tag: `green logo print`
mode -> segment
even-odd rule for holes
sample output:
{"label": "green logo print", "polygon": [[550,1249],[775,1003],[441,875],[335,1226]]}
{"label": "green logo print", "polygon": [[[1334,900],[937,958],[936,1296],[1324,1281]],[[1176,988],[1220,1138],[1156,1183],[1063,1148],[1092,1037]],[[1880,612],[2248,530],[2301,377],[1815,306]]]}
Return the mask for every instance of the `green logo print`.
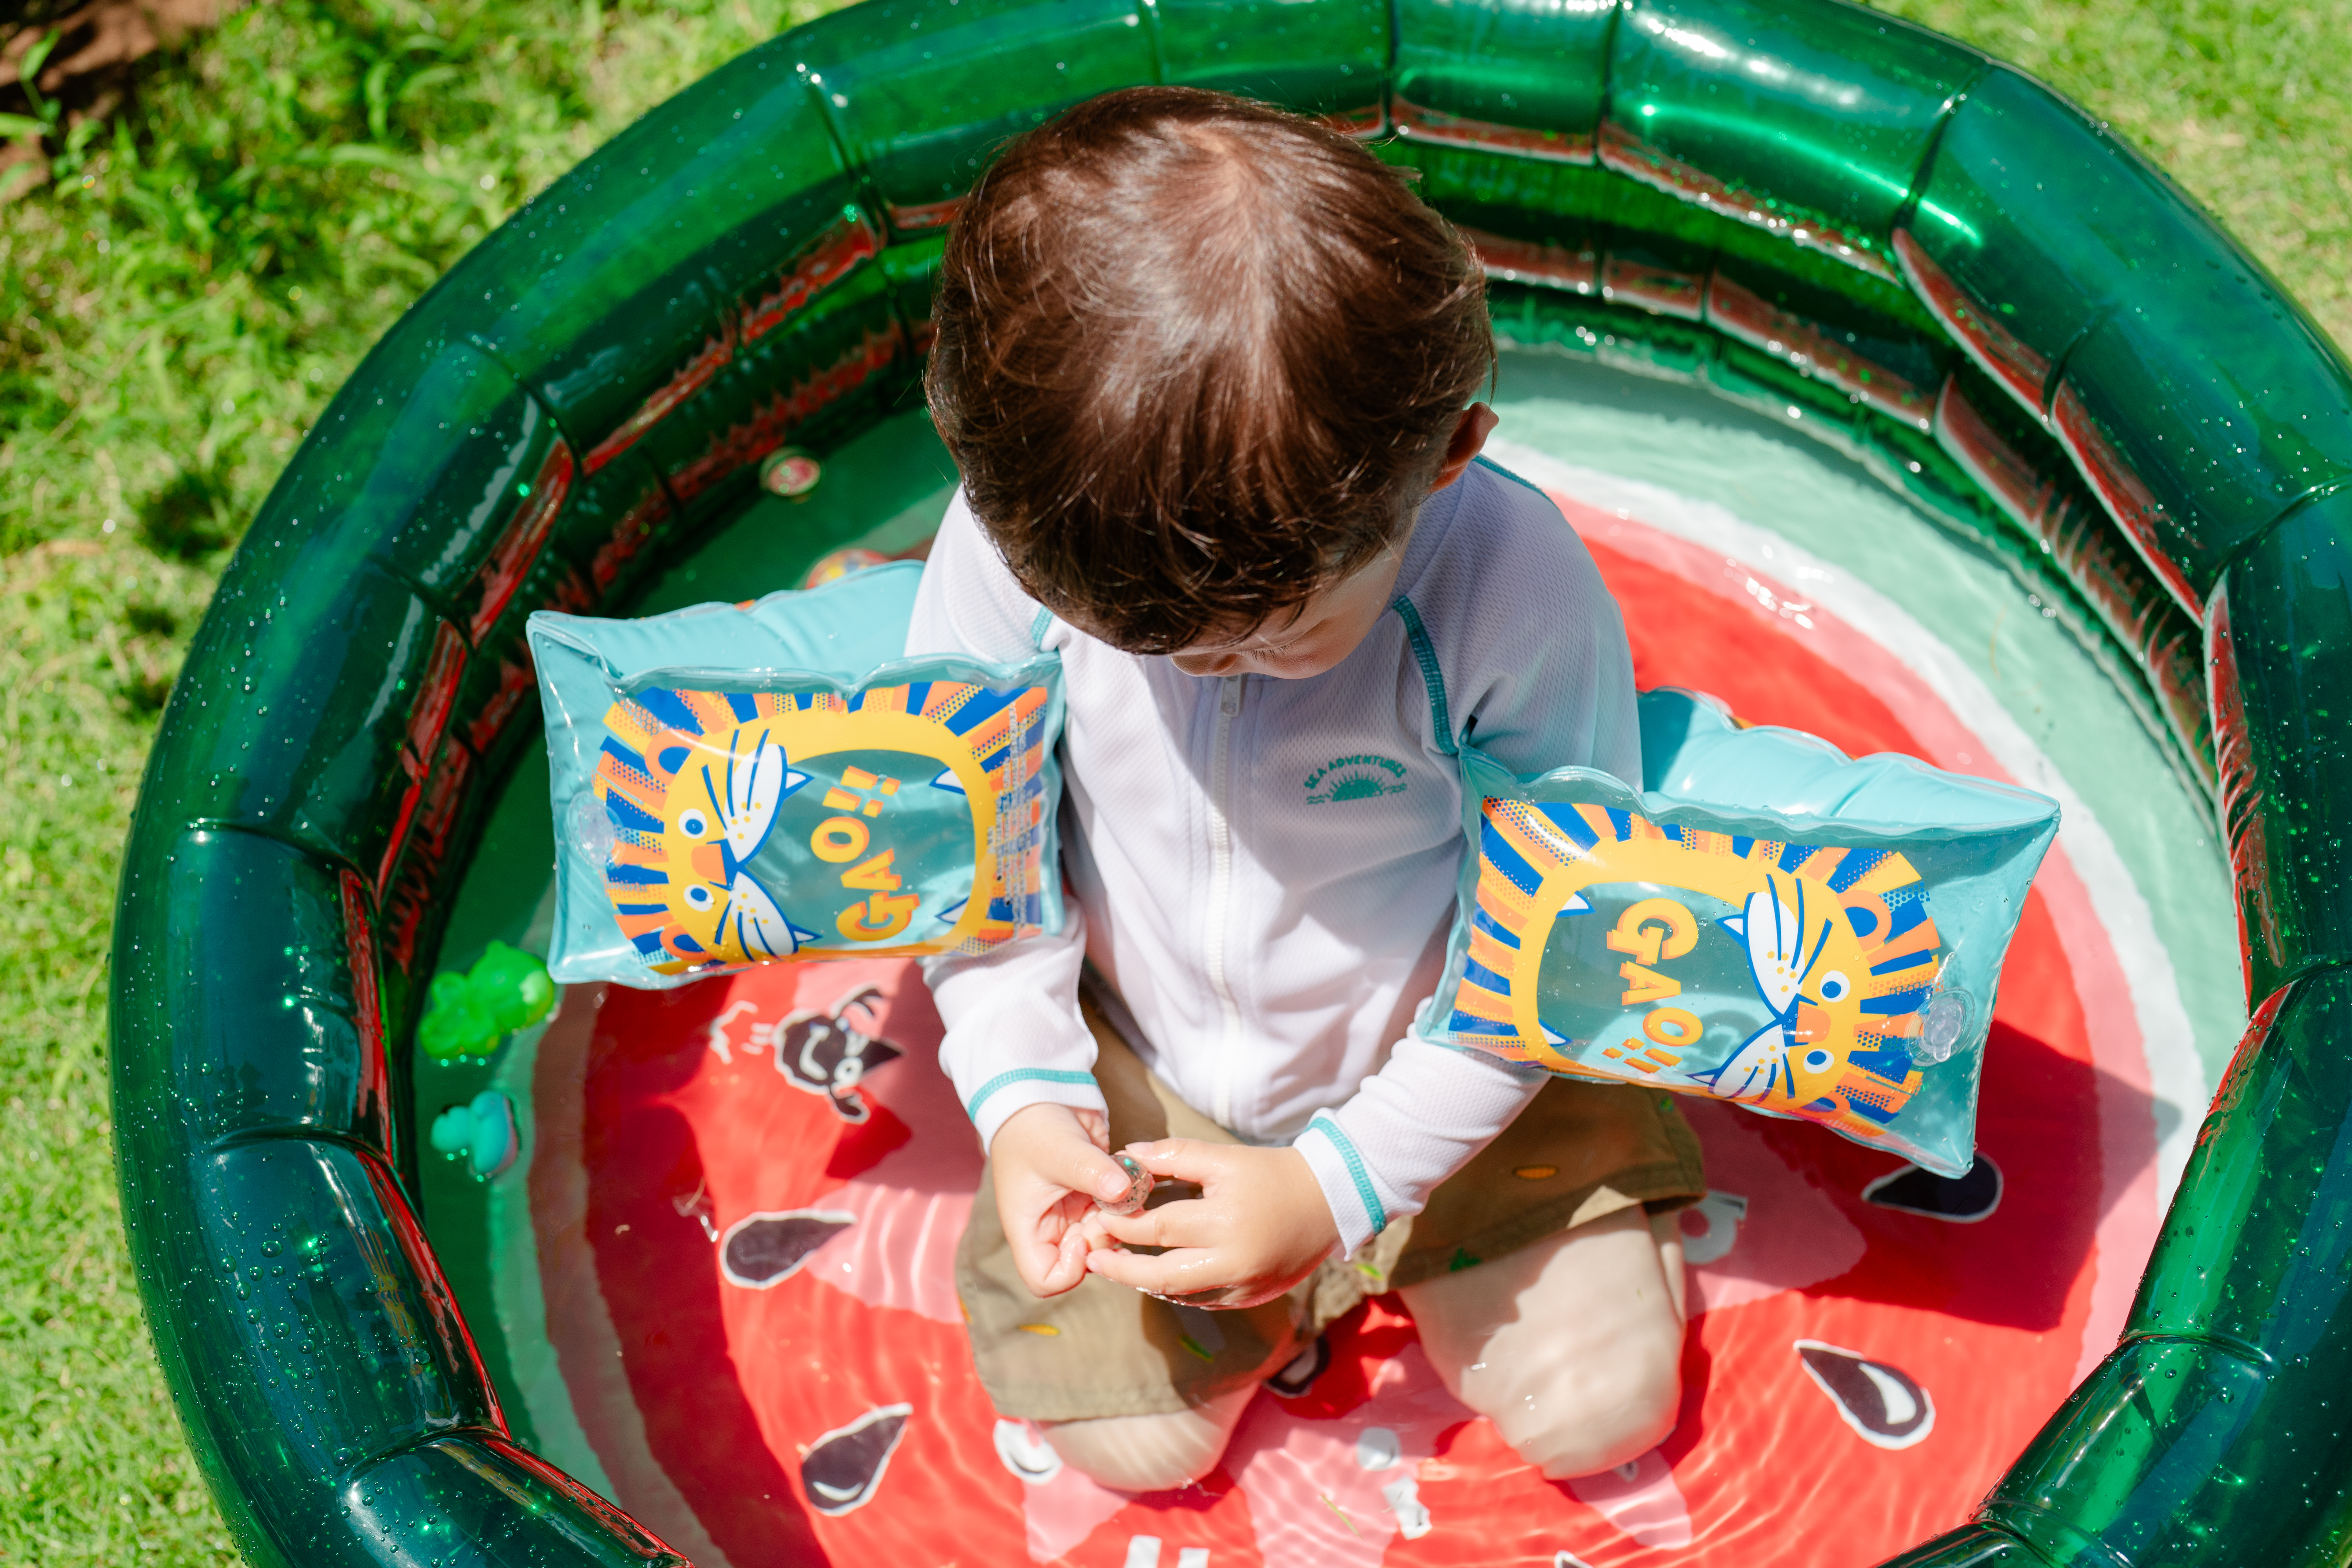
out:
{"label": "green logo print", "polygon": [[1341,756],[1312,773],[1304,782],[1307,805],[1318,805],[1364,799],[1402,793],[1406,788],[1406,769],[1401,762],[1375,754]]}

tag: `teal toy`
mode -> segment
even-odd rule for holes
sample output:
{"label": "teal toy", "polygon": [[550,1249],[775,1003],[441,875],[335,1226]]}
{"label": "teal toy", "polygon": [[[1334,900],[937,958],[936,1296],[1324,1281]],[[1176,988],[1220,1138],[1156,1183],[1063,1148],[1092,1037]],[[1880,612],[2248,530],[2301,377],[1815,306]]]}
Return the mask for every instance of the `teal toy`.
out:
{"label": "teal toy", "polygon": [[437,1152],[463,1159],[471,1176],[484,1181],[503,1173],[514,1164],[520,1152],[519,1123],[511,1099],[498,1091],[485,1090],[467,1104],[450,1106],[436,1117],[429,1131],[429,1142]]}
{"label": "teal toy", "polygon": [[[420,1219],[415,1049],[475,1051],[512,1012],[443,1005],[435,974],[451,901],[501,787],[539,737],[524,625],[533,611],[625,614],[654,574],[760,499],[762,459],[789,446],[824,464],[823,500],[856,484],[842,448],[918,395],[932,274],[960,194],[1003,137],[1105,89],[1153,80],[1250,90],[1370,134],[1480,247],[1504,338],[1696,384],[1833,445],[2014,574],[2109,673],[2217,821],[2231,859],[2252,1025],[2212,1105],[2122,1335],[1967,1522],[1899,1559],[1905,1568],[2341,1563],[2352,1546],[2352,881],[2340,874],[2352,773],[2352,368],[2259,265],[2120,137],[2039,83],[1968,47],[1840,0],[870,0],[755,48],[641,119],[487,237],[377,345],[303,441],[229,566],[159,728],[126,852],[111,968],[111,1064],[121,1205],[162,1367],[234,1540],[257,1564],[675,1564],[659,1541],[515,1439]],[[809,526],[808,555],[852,542]]]}

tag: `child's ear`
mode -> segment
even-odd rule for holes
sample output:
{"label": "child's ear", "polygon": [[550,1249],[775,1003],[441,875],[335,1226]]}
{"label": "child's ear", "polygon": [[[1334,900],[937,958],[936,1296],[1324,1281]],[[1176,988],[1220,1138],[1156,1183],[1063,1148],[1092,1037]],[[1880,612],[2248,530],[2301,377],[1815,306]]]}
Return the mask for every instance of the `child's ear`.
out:
{"label": "child's ear", "polygon": [[1455,482],[1474,461],[1498,424],[1498,416],[1488,405],[1477,402],[1463,411],[1448,441],[1444,459],[1432,487],[1433,495]]}

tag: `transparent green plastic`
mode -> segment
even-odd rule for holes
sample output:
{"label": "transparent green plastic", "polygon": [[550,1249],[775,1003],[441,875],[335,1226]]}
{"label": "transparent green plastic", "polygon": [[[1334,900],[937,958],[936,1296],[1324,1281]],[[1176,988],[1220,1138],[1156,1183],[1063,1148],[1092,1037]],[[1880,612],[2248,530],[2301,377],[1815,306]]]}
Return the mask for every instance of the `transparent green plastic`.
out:
{"label": "transparent green plastic", "polygon": [[1536,159],[1589,165],[1595,161],[1595,135],[1602,110],[1609,41],[1616,24],[1617,7],[1607,0],[1586,0],[1568,5],[1526,2],[1466,6],[1445,0],[1400,0],[1396,70],[1390,111],[1398,132],[1412,139],[1505,152]]}
{"label": "transparent green plastic", "polygon": [[1890,234],[1948,103],[1985,67],[1982,55],[1899,20],[1854,8],[1718,0],[1642,0],[1621,8],[1611,51],[1610,101],[1600,136],[1602,162],[1641,181],[1861,268],[1891,277]]}
{"label": "transparent green plastic", "polygon": [[2352,374],[2283,289],[2151,165],[2106,130],[2027,78],[2003,68],[1976,82],[1951,116],[1899,245],[1913,283],[2011,392],[2051,427],[2157,574],[2194,614],[2230,562],[2297,499],[2352,475]]}
{"label": "transparent green plastic", "polygon": [[2214,595],[2208,622],[2221,767],[2221,798],[2246,944],[2250,995],[2264,996],[2291,975],[2352,960],[2352,911],[2345,898],[2342,812],[2352,789],[2352,744],[2344,721],[2352,703],[2352,493],[2341,491],[2293,513],[2246,552]]}

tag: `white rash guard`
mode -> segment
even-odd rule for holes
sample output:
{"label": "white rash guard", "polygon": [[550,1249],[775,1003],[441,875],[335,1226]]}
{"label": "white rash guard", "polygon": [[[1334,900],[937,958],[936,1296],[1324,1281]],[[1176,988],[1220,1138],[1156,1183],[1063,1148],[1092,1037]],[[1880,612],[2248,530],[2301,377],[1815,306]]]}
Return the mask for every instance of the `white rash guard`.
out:
{"label": "white rash guard", "polygon": [[943,521],[919,592],[907,650],[1013,662],[1042,647],[1062,655],[1066,693],[1062,847],[1072,899],[1065,932],[924,966],[947,1028],[940,1056],[985,1145],[1007,1118],[1034,1102],[1104,1110],[1076,994],[1088,958],[1124,1002],[1129,1037],[1144,1061],[1190,1105],[1251,1143],[1295,1145],[1313,1167],[1349,1255],[1425,1196],[1509,1124],[1548,1076],[1419,1037],[1412,1014],[1435,985],[1465,848],[1455,743],[1465,738],[1519,773],[1579,763],[1639,782],[1640,747],[1630,657],[1619,611],[1580,542],[1541,492],[1484,461],[1423,505],[1395,587],[1396,605],[1342,663],[1312,679],[1186,677],[1166,658],[1124,654],[1048,616],[1020,589],[959,491]]}

